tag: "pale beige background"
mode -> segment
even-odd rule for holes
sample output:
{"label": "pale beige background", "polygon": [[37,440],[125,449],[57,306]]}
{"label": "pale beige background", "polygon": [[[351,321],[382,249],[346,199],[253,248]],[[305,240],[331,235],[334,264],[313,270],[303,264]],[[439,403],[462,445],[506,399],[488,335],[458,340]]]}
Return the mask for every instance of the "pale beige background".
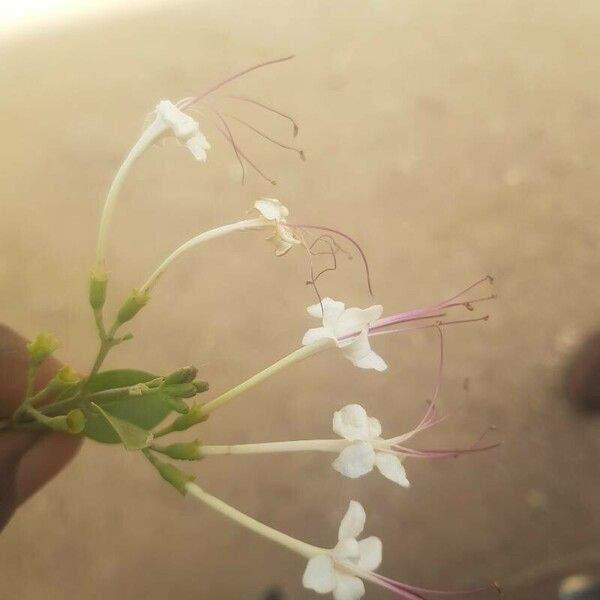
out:
{"label": "pale beige background", "polygon": [[[246,65],[292,52],[297,59],[238,81],[230,90],[262,98],[294,114],[302,125],[299,141],[310,159],[305,164],[241,131],[246,150],[280,182],[275,191],[252,173],[242,188],[232,152],[206,124],[213,147],[205,167],[174,146],[153,151],[134,169],[111,236],[112,299],[119,299],[179,242],[202,229],[237,219],[257,196],[275,194],[289,205],[296,220],[331,224],[355,234],[370,255],[377,300],[391,312],[439,300],[482,274],[494,273],[500,298],[491,307],[491,322],[447,331],[447,361],[441,406],[456,417],[422,439],[422,445],[468,444],[491,424],[506,444],[495,452],[454,461],[408,463],[413,488],[407,492],[374,475],[355,482],[340,478],[323,455],[212,459],[194,468],[200,482],[209,490],[261,520],[314,543],[333,544],[339,519],[351,496],[368,507],[368,531],[384,538],[383,572],[417,584],[450,588],[504,580],[508,598],[552,598],[555,579],[570,571],[592,570],[600,531],[599,424],[572,412],[561,395],[560,367],[571,346],[598,323],[600,145],[599,141],[600,7],[597,2],[427,0],[410,2],[200,2],[46,31],[2,45],[0,63],[2,138],[0,162],[0,318],[29,336],[42,329],[61,337],[60,359],[80,369],[88,368],[95,346],[93,324],[85,299],[85,281],[93,256],[98,213],[112,175],[157,99],[183,97]],[[89,443],[70,468],[19,512],[0,540],[0,598],[13,600],[259,598],[271,584],[283,588],[288,599],[314,597],[300,587],[303,560],[245,532],[161,484],[139,456]],[[309,321],[302,307],[313,301],[301,252],[276,260],[257,234],[216,242],[181,261],[165,278],[132,329],[137,338],[117,351],[108,363],[166,372],[188,362],[198,365],[216,395],[296,347]],[[385,432],[401,432],[417,419],[432,388],[436,356],[435,334],[419,332],[373,342],[392,367],[384,374],[358,371],[334,352],[301,365],[220,411],[200,434],[214,444],[329,435],[332,410],[359,400],[384,421]],[[359,305],[369,303],[357,260],[325,279],[323,291]],[[283,138],[290,133],[284,122],[247,109],[256,123]],[[468,396],[461,387],[465,376],[472,380]],[[391,597],[370,587],[369,598]]]}

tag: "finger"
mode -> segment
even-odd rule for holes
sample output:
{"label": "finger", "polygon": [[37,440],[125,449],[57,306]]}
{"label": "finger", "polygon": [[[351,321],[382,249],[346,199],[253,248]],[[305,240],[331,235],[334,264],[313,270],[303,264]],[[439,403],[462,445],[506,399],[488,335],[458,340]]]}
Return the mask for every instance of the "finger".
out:
{"label": "finger", "polygon": [[[28,357],[26,345],[26,340],[5,325],[0,324],[0,418],[10,416],[21,403],[24,395],[26,380]],[[40,365],[37,372],[34,390],[43,389],[60,367],[60,363],[51,357]]]}
{"label": "finger", "polygon": [[81,437],[57,432],[51,432],[40,437],[34,445],[29,447],[19,461],[16,478],[16,500],[18,504],[22,504],[52,478],[73,459],[82,442]]}
{"label": "finger", "polygon": [[[29,432],[0,431],[0,529],[5,525],[17,507],[53,477],[72,459],[80,444],[78,437],[57,433],[38,434]],[[0,324],[0,417],[9,416],[22,402],[25,386],[28,357],[25,340],[9,328]],[[41,365],[37,373],[35,390],[44,387],[60,367],[59,362],[51,358]]]}

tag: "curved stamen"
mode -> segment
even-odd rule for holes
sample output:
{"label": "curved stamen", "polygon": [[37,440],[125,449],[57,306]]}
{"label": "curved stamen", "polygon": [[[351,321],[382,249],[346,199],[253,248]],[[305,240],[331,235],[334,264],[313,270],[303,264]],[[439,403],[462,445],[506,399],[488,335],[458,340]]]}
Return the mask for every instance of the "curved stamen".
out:
{"label": "curved stamen", "polygon": [[267,111],[278,115],[287,120],[292,124],[293,128],[293,135],[295,138],[298,134],[299,128],[295,120],[291,116],[284,113],[272,107],[248,97],[233,95],[229,95],[224,97],[226,98],[233,99],[253,104]]}
{"label": "curved stamen", "polygon": [[287,145],[271,137],[259,129],[244,120],[237,117],[224,112],[224,115],[232,119],[233,119],[251,130],[261,137],[270,142],[284,149],[292,151],[298,154],[302,161],[307,161],[303,150],[299,148],[293,146]]}
{"label": "curved stamen", "polygon": [[[262,177],[268,182],[272,185],[276,185],[278,183],[269,177],[237,146],[237,153],[245,160],[247,164],[251,167]],[[216,124],[216,127],[221,134],[225,137],[227,141],[233,145],[234,143],[233,137],[224,129],[220,126]]]}
{"label": "curved stamen", "polygon": [[233,75],[215,84],[197,96],[184,99],[178,106],[182,110],[184,110],[198,101],[214,92],[232,81],[241,77],[255,70],[275,64],[287,61],[295,57],[293,54],[285,57],[263,62],[252,66],[236,73]]}
{"label": "curved stamen", "polygon": [[360,255],[364,264],[369,292],[372,297],[373,295],[369,265],[365,254],[360,245],[351,237],[347,234],[339,230],[332,228],[323,226],[307,224],[288,224],[288,226],[295,229],[310,229],[329,232],[340,236],[347,240],[356,248]]}

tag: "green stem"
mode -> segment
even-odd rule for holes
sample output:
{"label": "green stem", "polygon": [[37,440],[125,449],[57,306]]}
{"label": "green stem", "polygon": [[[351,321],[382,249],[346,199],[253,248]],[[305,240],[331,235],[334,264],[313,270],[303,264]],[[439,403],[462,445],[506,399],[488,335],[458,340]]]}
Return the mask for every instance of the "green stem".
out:
{"label": "green stem", "polygon": [[27,377],[24,398],[20,406],[18,407],[13,416],[13,420],[16,420],[20,418],[26,413],[27,409],[30,405],[35,382],[35,377],[37,370],[37,366],[30,361],[27,368]]}

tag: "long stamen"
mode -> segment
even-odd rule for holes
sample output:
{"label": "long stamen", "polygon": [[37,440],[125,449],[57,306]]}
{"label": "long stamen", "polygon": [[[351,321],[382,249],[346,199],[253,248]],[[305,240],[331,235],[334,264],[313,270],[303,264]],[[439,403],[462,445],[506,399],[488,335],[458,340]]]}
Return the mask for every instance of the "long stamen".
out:
{"label": "long stamen", "polygon": [[215,84],[197,96],[188,98],[179,104],[179,109],[184,110],[198,101],[226,85],[234,80],[239,78],[255,70],[275,64],[287,61],[295,57],[292,55],[267,61],[257,64],[238,72]]}
{"label": "long stamen", "polygon": [[274,144],[284,149],[288,150],[293,151],[298,154],[300,158],[305,162],[306,158],[303,150],[299,148],[292,146],[287,145],[271,137],[265,133],[244,120],[237,117],[228,113],[224,113],[226,117],[233,119],[251,130],[261,137]]}
{"label": "long stamen", "polygon": [[486,281],[493,283],[493,279],[489,275],[480,279],[457,294],[443,301],[423,308],[415,309],[380,319],[373,324],[373,329],[379,329],[411,320],[416,317],[420,317],[456,306],[464,306],[468,308],[474,303],[495,298],[494,294],[485,298],[478,298],[473,300],[456,303],[455,301],[472,289]]}
{"label": "long stamen", "polygon": [[218,110],[208,104],[204,105],[211,110],[222,124],[222,128],[217,125],[217,127],[231,145],[233,149],[242,172],[242,184],[245,184],[245,167],[242,158],[242,151],[238,146],[234,138],[228,123]]}
{"label": "long stamen", "polygon": [[288,224],[289,227],[296,229],[310,229],[324,231],[338,235],[349,241],[358,251],[362,259],[365,270],[369,292],[372,297],[373,295],[369,265],[365,254],[358,242],[347,234],[343,232],[333,228],[323,226],[307,224]]}
{"label": "long stamen", "polygon": [[[262,177],[273,186],[277,184],[276,180],[270,178],[237,146],[237,153]],[[229,134],[220,126],[216,125],[217,128],[224,137],[233,145],[234,143],[233,137]]]}
{"label": "long stamen", "polygon": [[254,99],[248,97],[233,95],[229,95],[224,97],[250,103],[282,117],[287,120],[292,124],[293,128],[293,135],[295,138],[298,134],[299,128],[295,120],[291,116],[284,113],[277,109],[276,109]]}
{"label": "long stamen", "polygon": [[387,584],[383,587],[390,589],[412,593],[419,595],[424,594],[439,596],[451,596],[470,595],[479,593],[493,589],[500,592],[500,588],[495,583],[489,586],[485,586],[463,590],[438,590],[419,587],[403,583],[392,579],[377,573],[368,573],[362,577],[377,584]]}

